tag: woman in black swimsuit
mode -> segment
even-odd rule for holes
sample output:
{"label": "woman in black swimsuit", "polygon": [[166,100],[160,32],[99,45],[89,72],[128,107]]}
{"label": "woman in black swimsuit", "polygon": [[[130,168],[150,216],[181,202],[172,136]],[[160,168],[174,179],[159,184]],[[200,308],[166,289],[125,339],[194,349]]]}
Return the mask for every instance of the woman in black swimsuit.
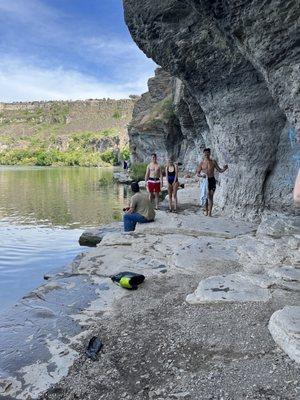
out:
{"label": "woman in black swimsuit", "polygon": [[[166,169],[166,177],[168,184],[168,193],[169,207],[169,211],[172,212],[172,211],[177,212],[177,192],[179,184],[178,181],[178,167],[174,162],[172,159],[169,159],[165,171]],[[174,210],[172,204],[172,203],[172,199],[174,199]]]}

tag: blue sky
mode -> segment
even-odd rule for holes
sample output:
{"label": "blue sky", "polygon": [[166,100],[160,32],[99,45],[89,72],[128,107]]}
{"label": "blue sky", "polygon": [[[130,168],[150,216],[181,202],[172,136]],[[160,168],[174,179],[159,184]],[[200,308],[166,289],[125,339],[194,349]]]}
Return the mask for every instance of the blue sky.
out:
{"label": "blue sky", "polygon": [[101,98],[105,97],[116,98],[125,98],[132,94],[139,94],[147,90],[146,82],[153,73],[156,65],[141,52],[131,38],[123,19],[122,0],[0,0],[0,101],[7,102],[18,101]]}

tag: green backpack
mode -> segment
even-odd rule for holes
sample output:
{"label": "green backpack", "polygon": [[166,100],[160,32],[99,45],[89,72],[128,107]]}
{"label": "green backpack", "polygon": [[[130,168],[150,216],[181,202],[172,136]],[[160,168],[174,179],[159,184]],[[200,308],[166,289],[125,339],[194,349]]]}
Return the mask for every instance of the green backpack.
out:
{"label": "green backpack", "polygon": [[120,286],[127,289],[131,290],[135,290],[137,289],[139,284],[143,283],[144,279],[145,281],[145,276],[141,274],[137,274],[132,272],[126,271],[124,271],[112,276],[111,275],[111,280],[116,283]]}

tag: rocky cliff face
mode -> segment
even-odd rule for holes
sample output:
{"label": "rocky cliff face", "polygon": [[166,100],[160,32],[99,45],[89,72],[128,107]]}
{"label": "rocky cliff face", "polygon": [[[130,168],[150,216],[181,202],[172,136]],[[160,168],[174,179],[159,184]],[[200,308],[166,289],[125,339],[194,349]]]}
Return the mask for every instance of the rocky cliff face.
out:
{"label": "rocky cliff face", "polygon": [[[63,151],[67,150],[74,137],[79,135],[95,134],[96,139],[89,144],[92,150],[101,152],[109,148],[121,148],[128,143],[127,126],[132,117],[132,112],[135,100],[131,99],[118,100],[106,99],[93,99],[82,101],[61,101],[0,103],[0,152],[6,150],[18,148],[27,148],[29,141],[32,148],[32,142],[40,144]],[[97,134],[99,134],[99,140],[97,140]]]}
{"label": "rocky cliff face", "polygon": [[155,152],[158,156],[159,162],[164,163],[168,157],[173,157],[184,165],[185,170],[194,171],[206,143],[209,143],[208,127],[203,113],[179,79],[173,77],[168,73],[159,67],[155,72],[155,77],[150,79],[148,83],[149,88],[149,92],[142,95],[140,99],[136,102],[133,113],[133,118],[129,126],[129,138],[134,160],[140,162],[145,162],[149,161],[151,153]]}
{"label": "rocky cliff face", "polygon": [[137,0],[124,0],[126,22],[134,39],[141,49],[173,76],[179,78],[184,86],[176,103],[177,118],[180,123],[181,136],[187,139],[181,145],[186,152],[185,161],[190,153],[193,164],[195,157],[195,143],[210,145],[219,163],[229,163],[229,171],[221,177],[221,186],[218,192],[218,202],[224,208],[230,207],[243,212],[258,212],[265,208],[290,210],[292,187],[299,157],[293,145],[300,127],[299,86],[299,48],[297,40],[297,27],[299,23],[298,1],[271,0],[267,2],[234,0],[230,2],[215,0],[147,0],[142,3]]}
{"label": "rocky cliff face", "polygon": [[176,144],[181,142],[181,134],[178,124],[178,120],[174,112],[173,100],[174,94],[175,78],[173,78],[166,72],[161,69],[157,69],[154,78],[149,79],[148,83],[149,91],[143,94],[140,99],[136,102],[133,112],[133,118],[129,126],[129,138],[133,156],[135,161],[145,161],[149,158],[151,153],[156,152],[160,160],[164,159],[166,154],[175,151]]}

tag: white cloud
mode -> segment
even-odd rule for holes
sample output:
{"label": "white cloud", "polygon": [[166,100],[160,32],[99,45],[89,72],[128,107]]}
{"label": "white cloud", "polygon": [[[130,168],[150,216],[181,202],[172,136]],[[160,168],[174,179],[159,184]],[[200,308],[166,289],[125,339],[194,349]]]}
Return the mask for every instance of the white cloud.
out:
{"label": "white cloud", "polygon": [[118,99],[127,97],[131,94],[139,94],[147,90],[146,83],[149,76],[149,71],[145,71],[145,75],[140,74],[134,81],[127,81],[125,78],[124,83],[113,84],[101,81],[95,78],[73,70],[68,70],[61,68],[42,68],[12,57],[7,56],[2,59],[0,67],[0,101],[5,102],[21,101],[44,100],[84,99],[93,98],[113,98]]}
{"label": "white cloud", "polygon": [[60,34],[60,31],[56,32],[59,28],[59,24],[57,24],[57,19],[63,15],[58,15],[55,9],[50,7],[38,0],[0,0],[0,20],[4,25],[9,21],[14,24],[16,29],[28,29],[40,36],[47,36],[52,35],[56,37]]}
{"label": "white cloud", "polygon": [[55,9],[50,7],[38,0],[0,0],[0,8],[1,16],[6,18],[10,18],[19,21],[17,22],[32,23],[43,23],[49,21],[49,18],[54,19],[58,16]]}
{"label": "white cloud", "polygon": [[147,81],[152,74],[156,64],[145,57],[129,36],[109,35],[91,27],[82,30],[71,18],[66,18],[62,11],[47,5],[42,0],[0,0],[0,22],[3,33],[8,35],[2,40],[0,48],[1,52],[0,75],[0,102],[41,100],[101,98],[105,97],[116,98],[124,98],[131,94],[139,94],[147,90]]}
{"label": "white cloud", "polygon": [[117,54],[122,55],[130,53],[136,54],[138,47],[132,42],[121,40],[117,38],[113,38],[104,36],[98,36],[94,37],[83,38],[81,41],[82,46],[87,47],[89,51],[94,51],[107,53],[112,55]]}

